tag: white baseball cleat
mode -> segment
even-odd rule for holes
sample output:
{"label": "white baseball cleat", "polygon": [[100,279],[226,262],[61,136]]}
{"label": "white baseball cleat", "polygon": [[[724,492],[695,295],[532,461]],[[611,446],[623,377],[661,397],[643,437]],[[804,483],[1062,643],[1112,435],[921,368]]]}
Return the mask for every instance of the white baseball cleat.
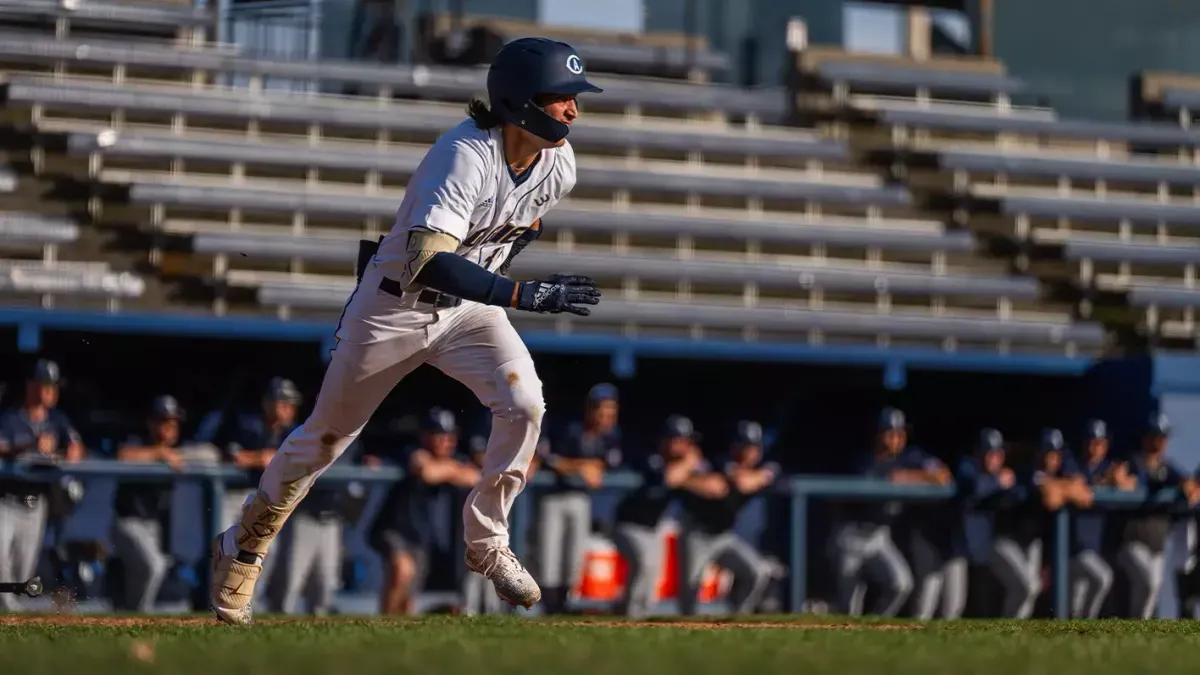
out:
{"label": "white baseball cleat", "polygon": [[481,575],[491,581],[499,597],[514,606],[519,605],[528,610],[541,599],[541,591],[537,583],[508,547],[481,550],[466,549],[465,559],[468,569]]}
{"label": "white baseball cleat", "polygon": [[257,562],[249,563],[238,560],[235,556],[226,555],[222,548],[223,533],[214,539],[211,546],[210,585],[210,605],[219,620],[226,623],[238,625],[247,625],[251,623],[253,611],[251,605],[255,587],[263,568],[261,558],[257,557]]}

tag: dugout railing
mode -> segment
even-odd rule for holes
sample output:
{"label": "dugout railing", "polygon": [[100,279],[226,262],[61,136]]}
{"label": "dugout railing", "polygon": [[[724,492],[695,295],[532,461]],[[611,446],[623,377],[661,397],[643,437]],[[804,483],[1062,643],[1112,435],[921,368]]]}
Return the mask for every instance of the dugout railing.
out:
{"label": "dugout railing", "polygon": [[[908,485],[894,484],[884,480],[851,477],[804,475],[786,478],[776,485],[775,494],[789,501],[791,532],[788,557],[789,573],[789,609],[796,612],[807,598],[808,542],[808,509],[812,499],[897,500],[909,502],[949,501],[956,493],[954,486]],[[0,476],[39,481],[56,481],[66,475],[81,479],[117,479],[123,482],[173,482],[177,480],[193,480],[203,487],[206,505],[222,504],[227,484],[249,483],[249,472],[223,465],[188,465],[176,470],[161,464],[135,464],[104,460],[87,460],[75,464],[50,466],[25,462],[9,462],[0,467]],[[1061,509],[1054,516],[1053,549],[1050,554],[1052,605],[1055,618],[1069,619],[1069,576],[1071,509]],[[1109,510],[1136,508],[1151,505],[1186,508],[1178,490],[1171,489],[1149,492],[1144,489],[1124,491],[1100,487],[1095,489],[1094,508]],[[529,494],[554,483],[549,475],[535,475],[526,491],[516,500],[511,515],[513,552],[523,555],[532,516]],[[368,468],[334,466],[317,479],[329,483],[391,483],[403,477],[403,470],[393,467]],[[602,490],[628,491],[639,486],[641,477],[629,472],[613,472],[606,476]],[[226,527],[219,508],[209,508],[205,535],[210,539]]]}

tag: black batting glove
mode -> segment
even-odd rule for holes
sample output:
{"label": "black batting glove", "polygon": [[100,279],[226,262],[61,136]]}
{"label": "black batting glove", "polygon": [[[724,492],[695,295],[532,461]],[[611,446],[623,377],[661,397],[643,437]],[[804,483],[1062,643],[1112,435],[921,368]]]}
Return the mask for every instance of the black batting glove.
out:
{"label": "black batting glove", "polygon": [[598,305],[601,293],[590,277],[555,274],[546,280],[521,282],[518,288],[516,309],[540,313],[555,313],[568,312],[582,316],[588,316],[592,312],[589,308],[581,305]]}

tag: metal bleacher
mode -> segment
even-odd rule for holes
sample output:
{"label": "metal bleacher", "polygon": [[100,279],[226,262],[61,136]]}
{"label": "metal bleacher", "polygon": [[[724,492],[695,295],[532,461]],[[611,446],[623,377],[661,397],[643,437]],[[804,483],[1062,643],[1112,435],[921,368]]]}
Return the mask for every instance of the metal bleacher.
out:
{"label": "metal bleacher", "polygon": [[25,31],[48,33],[59,36],[117,32],[126,39],[141,37],[163,37],[188,41],[203,38],[203,32],[211,23],[211,16],[207,11],[178,4],[125,2],[115,2],[104,0],[0,0],[0,22],[8,29],[19,27]]}
{"label": "metal bleacher", "polygon": [[[513,273],[534,276],[567,268],[599,278],[606,300],[588,320],[513,315],[520,324],[556,332],[648,337],[716,338],[760,342],[834,343],[1077,354],[1101,353],[1110,341],[1101,325],[1078,320],[1071,306],[1004,258],[990,255],[987,242],[928,204],[903,174],[876,163],[831,110],[858,109],[860,117],[916,109],[955,109],[976,117],[999,116],[1025,87],[994,64],[881,64],[857,56],[808,50],[796,58],[811,71],[802,95],[676,80],[592,75],[606,93],[584,100],[585,119],[571,132],[579,167],[577,188],[553,213],[542,241],[519,257]],[[462,103],[483,90],[483,69],[463,66],[385,66],[339,61],[302,62],[244,56],[235,48],[196,41],[132,42],[106,37],[0,32],[0,62],[8,72],[3,97],[10,116],[41,139],[30,160],[39,179],[91,186],[86,208],[97,229],[137,232],[149,248],[139,253],[155,271],[151,286],[180,287],[172,302],[222,315],[270,315],[286,320],[335,318],[350,293],[357,240],[387,232],[407,180],[432,139],[463,119]],[[307,90],[271,91],[271,81],[311,82]],[[1053,121],[1053,111],[1029,108],[1022,118]],[[809,123],[801,113],[825,110],[824,121]],[[346,84],[368,96],[341,96]],[[240,76],[243,87],[227,86],[230,74]]]}
{"label": "metal bleacher", "polygon": [[1181,338],[1194,341],[1197,329],[1193,308],[1200,305],[1195,272],[1200,249],[1200,205],[1194,185],[1200,174],[1200,135],[1192,125],[1189,105],[1200,106],[1200,78],[1147,75],[1141,80],[1144,113],[1125,123],[1063,119],[1043,102],[1020,106],[1013,97],[1025,91],[1021,84],[996,72],[957,78],[956,84],[971,102],[951,102],[928,90],[903,103],[870,88],[916,86],[886,82],[905,70],[889,67],[884,57],[873,57],[876,75],[839,83],[812,67],[810,105],[832,121],[838,138],[847,138],[875,164],[901,175],[913,196],[970,230],[994,256],[1011,258],[1014,268],[1040,279],[1049,294],[1075,305],[1080,318],[1102,317],[1109,329],[1127,338],[1131,332],[1151,342]]}

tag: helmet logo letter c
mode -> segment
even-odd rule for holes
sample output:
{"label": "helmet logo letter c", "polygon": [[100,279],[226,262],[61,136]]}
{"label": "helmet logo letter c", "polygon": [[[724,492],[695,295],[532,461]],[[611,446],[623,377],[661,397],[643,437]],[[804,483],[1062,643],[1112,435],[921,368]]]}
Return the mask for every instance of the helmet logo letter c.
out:
{"label": "helmet logo letter c", "polygon": [[572,54],[567,58],[566,65],[567,69],[572,73],[577,75],[582,74],[584,70],[582,62],[578,55]]}

